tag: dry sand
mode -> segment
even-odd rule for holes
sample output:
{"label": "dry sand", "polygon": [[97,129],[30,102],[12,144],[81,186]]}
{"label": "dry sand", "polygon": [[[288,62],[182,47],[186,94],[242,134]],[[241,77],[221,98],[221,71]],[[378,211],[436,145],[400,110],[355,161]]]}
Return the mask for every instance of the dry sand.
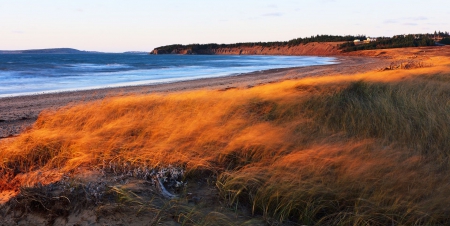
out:
{"label": "dry sand", "polygon": [[210,78],[155,85],[146,85],[78,91],[45,94],[0,98],[0,138],[12,137],[29,127],[35,122],[40,112],[46,109],[54,110],[68,105],[87,101],[98,100],[109,96],[152,93],[159,92],[173,92],[198,89],[215,89],[224,90],[232,88],[247,88],[262,84],[291,79],[306,77],[329,75],[362,73],[362,72],[385,68],[389,66],[390,60],[383,57],[340,56],[339,56],[336,58],[339,64],[332,65],[303,67],[284,69],[275,69],[244,74],[217,78]]}

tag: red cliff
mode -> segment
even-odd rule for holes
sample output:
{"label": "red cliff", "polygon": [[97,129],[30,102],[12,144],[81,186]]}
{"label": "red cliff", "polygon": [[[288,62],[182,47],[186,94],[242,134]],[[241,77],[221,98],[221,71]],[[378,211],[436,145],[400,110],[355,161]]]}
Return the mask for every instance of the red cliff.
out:
{"label": "red cliff", "polygon": [[151,54],[201,54],[234,55],[309,55],[320,56],[339,55],[341,51],[338,46],[344,42],[310,42],[310,43],[293,46],[277,46],[269,47],[259,46],[245,47],[247,46],[239,47],[231,47],[207,49],[194,51],[191,49],[175,49],[170,52],[167,52],[156,49],[151,52]]}

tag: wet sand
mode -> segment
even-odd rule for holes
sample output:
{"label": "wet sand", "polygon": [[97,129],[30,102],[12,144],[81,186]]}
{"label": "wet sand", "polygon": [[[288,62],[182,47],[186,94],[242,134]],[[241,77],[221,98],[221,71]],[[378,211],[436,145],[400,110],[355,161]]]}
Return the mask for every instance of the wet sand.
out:
{"label": "wet sand", "polygon": [[41,112],[46,109],[54,110],[71,104],[102,99],[109,96],[136,94],[142,94],[168,92],[174,92],[199,89],[225,90],[232,88],[248,88],[262,84],[270,83],[284,80],[328,75],[351,74],[362,73],[368,71],[385,68],[389,66],[389,60],[384,58],[372,57],[340,56],[335,58],[341,63],[332,65],[313,66],[283,69],[275,69],[217,78],[210,78],[154,85],[146,85],[111,88],[43,94],[0,98],[0,138],[12,137],[16,135],[33,124]]}

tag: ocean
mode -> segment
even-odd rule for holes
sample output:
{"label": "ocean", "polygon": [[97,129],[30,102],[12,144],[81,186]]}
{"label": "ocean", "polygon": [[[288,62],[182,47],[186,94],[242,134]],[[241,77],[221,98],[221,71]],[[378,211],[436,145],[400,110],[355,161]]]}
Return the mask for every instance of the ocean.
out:
{"label": "ocean", "polygon": [[204,78],[239,75],[239,74],[271,69],[333,64],[336,64],[335,58],[329,57],[298,56],[220,55],[159,55],[137,54],[0,54],[0,97],[14,96],[66,91],[83,90],[101,88],[166,83]]}

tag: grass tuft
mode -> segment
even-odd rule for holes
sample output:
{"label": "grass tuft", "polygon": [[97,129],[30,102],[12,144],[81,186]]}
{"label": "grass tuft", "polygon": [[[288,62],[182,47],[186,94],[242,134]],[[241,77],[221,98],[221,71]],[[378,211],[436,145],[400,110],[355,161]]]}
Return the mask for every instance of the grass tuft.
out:
{"label": "grass tuft", "polygon": [[[113,194],[122,205],[137,205],[156,214],[154,223],[163,222],[170,216],[183,225],[210,225],[253,224],[237,220],[217,210],[217,202],[210,202],[209,212],[176,202],[186,197],[185,187],[178,187],[184,174],[188,184],[195,184],[200,180],[214,185],[222,202],[237,213],[248,211],[250,215],[262,217],[267,224],[346,225],[438,225],[450,221],[449,214],[450,193],[447,187],[450,180],[450,82],[449,75],[421,68],[404,71],[389,71],[377,72],[365,78],[361,76],[347,77],[342,76],[281,82],[244,90],[210,91],[196,91],[164,95],[131,96],[110,98],[41,114],[33,128],[11,141],[0,143],[0,188],[4,190],[46,182],[40,177],[29,176],[53,170],[62,173],[74,173],[81,168],[94,169],[115,175],[118,182],[127,183],[124,174],[145,180],[157,178],[152,186],[170,187],[172,192],[179,194],[162,206],[155,207],[140,199],[138,194],[114,186],[103,195]],[[68,210],[63,208],[52,210],[49,206],[67,205],[65,198],[55,199],[35,189],[20,191],[27,197],[18,203],[40,210],[64,215]],[[158,208],[165,213],[156,213]]]}

